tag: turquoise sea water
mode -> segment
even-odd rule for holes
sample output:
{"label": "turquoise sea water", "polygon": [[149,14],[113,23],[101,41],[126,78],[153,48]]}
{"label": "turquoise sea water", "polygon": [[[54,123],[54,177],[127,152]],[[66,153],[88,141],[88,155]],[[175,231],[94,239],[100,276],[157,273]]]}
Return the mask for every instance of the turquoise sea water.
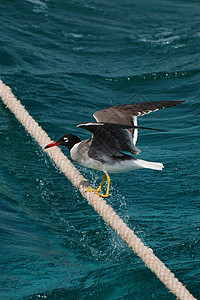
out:
{"label": "turquoise sea water", "polygon": [[[93,121],[92,114],[97,110],[114,105],[155,100],[186,100],[180,106],[158,111],[139,119],[139,125],[168,130],[168,133],[140,131],[137,146],[143,151],[139,156],[143,159],[162,162],[166,168],[162,171],[140,170],[128,173],[111,175],[111,196],[107,201],[120,216],[171,270],[196,298],[200,298],[200,194],[199,173],[200,157],[199,153],[200,129],[200,2],[185,0],[166,1],[102,0],[58,0],[0,0],[0,76],[4,83],[10,86],[17,97],[53,140],[69,132],[86,139],[90,134],[75,127],[81,122]],[[177,299],[168,290],[101,218],[51,161],[45,153],[29,135],[5,106],[0,102],[0,243],[0,299]],[[75,165],[90,182],[97,186],[101,180],[102,173]]]}

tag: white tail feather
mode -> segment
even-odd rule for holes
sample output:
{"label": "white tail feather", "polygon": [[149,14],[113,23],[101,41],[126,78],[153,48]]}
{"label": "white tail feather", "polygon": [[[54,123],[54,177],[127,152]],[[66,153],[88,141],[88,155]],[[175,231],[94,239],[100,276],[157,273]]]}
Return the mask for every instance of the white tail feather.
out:
{"label": "white tail feather", "polygon": [[159,170],[162,170],[164,167],[162,163],[152,162],[145,161],[140,159],[137,159],[134,163],[138,165],[139,167],[144,168]]}

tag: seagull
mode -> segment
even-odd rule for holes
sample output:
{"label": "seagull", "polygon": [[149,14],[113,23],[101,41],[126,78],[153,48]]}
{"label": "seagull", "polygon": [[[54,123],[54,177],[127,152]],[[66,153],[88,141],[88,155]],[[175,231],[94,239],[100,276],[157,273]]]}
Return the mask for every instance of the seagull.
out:
{"label": "seagull", "polygon": [[[68,147],[72,160],[83,166],[104,172],[103,180],[97,190],[88,185],[86,192],[94,192],[104,198],[109,197],[110,181],[109,173],[118,173],[127,172],[138,169],[145,168],[157,170],[162,170],[164,167],[162,163],[146,161],[133,157],[141,152],[136,146],[138,135],[138,129],[144,129],[160,131],[166,131],[163,130],[138,126],[137,117],[142,116],[160,109],[175,106],[185,101],[154,101],[152,102],[145,102],[113,106],[98,111],[93,114],[96,122],[82,123],[76,126],[79,128],[86,129],[92,133],[92,137],[86,140],[82,140],[78,137],[72,134],[66,134],[56,141],[46,145],[44,149],[46,149],[59,145]],[[106,193],[102,195],[101,190],[106,179],[107,179],[107,186]]]}

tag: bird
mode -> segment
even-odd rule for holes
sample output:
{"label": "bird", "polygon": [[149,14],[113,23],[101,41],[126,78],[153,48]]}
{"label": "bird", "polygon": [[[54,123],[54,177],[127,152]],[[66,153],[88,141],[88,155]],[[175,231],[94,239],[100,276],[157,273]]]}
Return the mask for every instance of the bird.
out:
{"label": "bird", "polygon": [[[165,132],[165,130],[138,126],[137,118],[158,110],[164,108],[175,106],[183,102],[181,101],[156,101],[117,105],[97,111],[93,114],[93,116],[97,122],[91,122],[78,124],[77,127],[87,130],[92,133],[92,137],[83,141],[78,136],[71,134],[65,134],[60,139],[55,142],[50,143],[44,147],[45,150],[54,146],[65,146],[69,149],[72,160],[83,166],[104,172],[103,179],[101,183],[97,189],[90,186],[87,187],[86,192],[94,192],[104,198],[109,197],[110,184],[111,180],[109,174],[114,173],[121,173],[144,168],[158,170],[162,170],[164,167],[162,163],[156,162],[151,162],[136,158],[135,155],[139,154],[141,151],[136,145],[138,134],[138,129],[145,129]],[[107,178],[107,188],[105,194],[101,193],[103,185]]]}

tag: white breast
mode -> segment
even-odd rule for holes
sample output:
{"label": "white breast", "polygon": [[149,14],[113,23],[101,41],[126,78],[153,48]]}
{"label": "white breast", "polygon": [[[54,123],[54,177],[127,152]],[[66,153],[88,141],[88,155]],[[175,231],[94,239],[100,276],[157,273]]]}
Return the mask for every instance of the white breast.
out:
{"label": "white breast", "polygon": [[85,141],[81,141],[81,142],[74,145],[70,151],[70,155],[72,159],[81,165],[86,167],[98,170],[103,170],[102,168],[102,164],[101,162],[91,158],[88,155],[88,146],[91,146]]}

